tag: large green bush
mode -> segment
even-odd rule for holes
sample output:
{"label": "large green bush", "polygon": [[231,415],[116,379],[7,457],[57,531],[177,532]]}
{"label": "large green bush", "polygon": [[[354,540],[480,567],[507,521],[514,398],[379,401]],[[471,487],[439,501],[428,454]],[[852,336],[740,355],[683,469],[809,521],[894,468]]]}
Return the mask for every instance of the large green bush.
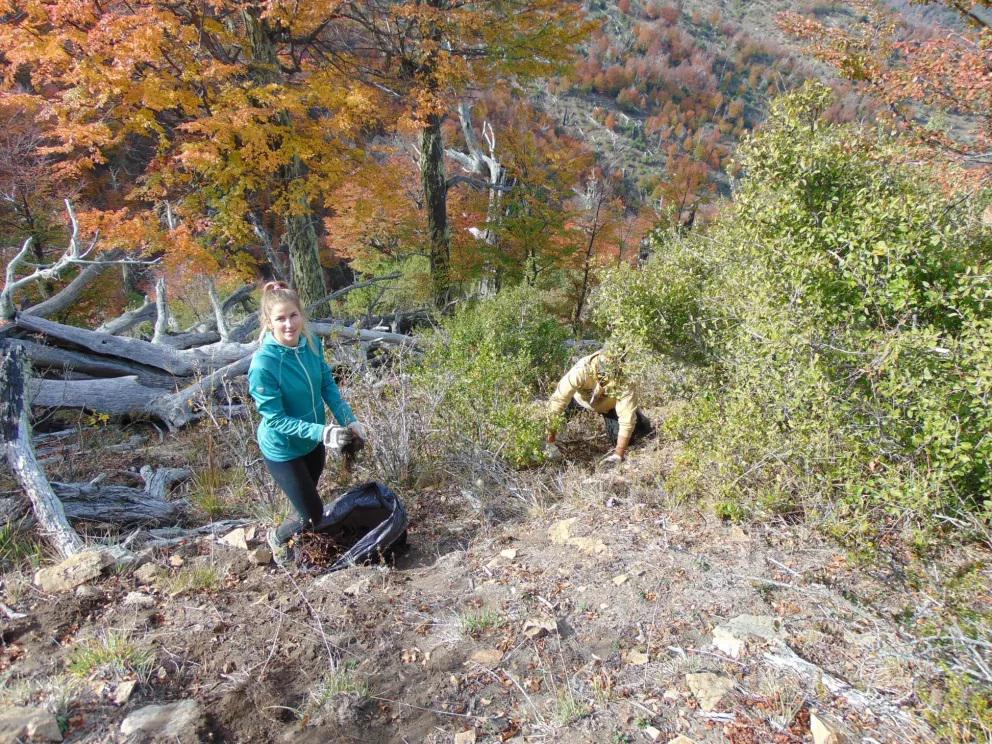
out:
{"label": "large green bush", "polygon": [[534,399],[558,378],[567,361],[566,330],[545,305],[542,293],[524,286],[505,290],[494,298],[465,307],[445,322],[430,340],[427,352],[417,371],[416,384],[442,390],[445,415],[455,447],[469,441],[498,453],[513,465],[522,466],[541,461],[546,427],[543,410]]}
{"label": "large green bush", "polygon": [[674,426],[688,443],[678,473],[683,486],[752,508],[821,515],[843,537],[860,546],[877,545],[881,533],[900,534],[923,545],[936,536],[945,516],[965,509],[988,510],[992,483],[992,412],[992,289],[989,282],[992,234],[977,221],[982,199],[946,194],[922,167],[902,164],[895,142],[878,131],[823,124],[819,115],[831,103],[829,90],[813,84],[774,103],[765,128],[740,148],[744,174],[730,208],[707,235],[679,241],[657,236],[655,257],[644,272],[617,271],[600,294],[635,316],[624,321],[629,331],[663,352],[672,349],[707,364],[708,376]]}

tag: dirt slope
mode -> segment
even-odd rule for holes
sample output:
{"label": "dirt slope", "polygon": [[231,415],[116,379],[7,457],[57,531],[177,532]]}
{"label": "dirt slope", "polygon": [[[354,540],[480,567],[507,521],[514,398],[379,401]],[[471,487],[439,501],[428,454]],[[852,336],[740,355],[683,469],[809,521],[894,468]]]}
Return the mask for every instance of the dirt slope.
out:
{"label": "dirt slope", "polygon": [[[474,741],[667,742],[680,734],[696,742],[811,742],[810,711],[815,710],[878,742],[932,741],[928,728],[916,714],[911,641],[896,624],[902,610],[918,601],[896,576],[871,576],[802,526],[744,528],[719,522],[691,505],[673,505],[655,473],[656,451],[641,450],[617,473],[597,474],[584,464],[564,466],[552,476],[561,498],[497,523],[488,509],[473,510],[462,493],[407,496],[412,514],[411,549],[392,565],[362,566],[325,576],[253,563],[244,551],[207,538],[155,554],[159,578],[126,574],[100,579],[71,594],[48,595],[24,587],[2,601],[24,617],[6,624],[0,658],[6,703],[51,705],[53,680],[79,679],[65,673],[76,649],[112,631],[153,652],[155,659],[140,670],[98,668],[75,683],[64,715],[65,742],[123,742],[119,727],[128,714],[147,705],[191,698],[200,701],[205,718],[200,740],[230,742],[427,742]],[[744,644],[737,659],[712,645],[714,628],[744,614],[764,618],[771,640],[738,634]],[[204,588],[179,591],[174,577],[200,565],[217,578]],[[122,681],[140,682],[125,703],[112,702]],[[784,669],[794,654],[819,668]],[[131,591],[145,596],[136,604],[124,603]],[[712,698],[697,685],[716,687]]]}

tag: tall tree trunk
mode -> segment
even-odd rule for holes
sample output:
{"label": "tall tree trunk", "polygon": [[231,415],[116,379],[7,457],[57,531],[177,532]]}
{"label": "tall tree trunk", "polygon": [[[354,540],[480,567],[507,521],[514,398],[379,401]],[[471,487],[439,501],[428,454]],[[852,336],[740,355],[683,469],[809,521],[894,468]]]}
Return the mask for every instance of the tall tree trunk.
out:
{"label": "tall tree trunk", "polygon": [[428,229],[430,243],[429,254],[432,289],[435,302],[440,308],[446,304],[450,296],[450,237],[447,219],[446,195],[447,189],[444,167],[444,150],[441,131],[442,116],[430,115],[422,131],[421,144],[420,167],[427,211]]}
{"label": "tall tree trunk", "polygon": [[30,430],[24,393],[24,379],[23,350],[0,340],[0,388],[3,392],[0,401],[0,446],[3,450],[10,469],[31,501],[36,519],[43,534],[63,557],[67,558],[85,548],[84,542],[69,524],[62,505],[37,462],[30,437]]}
{"label": "tall tree trunk", "polygon": [[[303,196],[293,206],[292,214],[281,216],[284,228],[283,238],[288,251],[292,283],[299,294],[303,306],[313,305],[326,295],[319,255],[319,241],[313,221],[312,207]],[[272,38],[272,30],[262,16],[263,9],[257,5],[243,11],[243,17],[250,43],[252,60],[251,75],[257,81],[268,83],[279,83],[280,74],[275,45]],[[298,158],[294,157],[291,163],[283,169],[283,181],[288,191],[295,180],[306,178],[307,166]],[[292,125],[287,111],[279,111],[275,115],[281,124]]]}
{"label": "tall tree trunk", "polygon": [[[292,282],[298,293],[304,307],[312,306],[319,302],[327,293],[319,257],[319,243],[317,233],[313,223],[310,206],[300,196],[300,206],[304,208],[304,214],[284,216],[284,240],[287,245]],[[285,182],[289,183],[296,179],[306,177],[306,166],[298,159],[294,157],[294,162],[285,169]],[[319,304],[312,311],[316,317],[320,317],[324,306]]]}

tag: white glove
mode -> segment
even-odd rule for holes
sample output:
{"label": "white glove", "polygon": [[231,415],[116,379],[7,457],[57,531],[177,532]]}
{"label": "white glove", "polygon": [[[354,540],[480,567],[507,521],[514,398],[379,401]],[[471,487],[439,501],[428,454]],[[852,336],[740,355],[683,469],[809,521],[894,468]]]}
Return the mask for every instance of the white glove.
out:
{"label": "white glove", "polygon": [[597,465],[597,469],[604,470],[608,470],[616,468],[622,463],[623,459],[614,452],[606,456],[599,461]]}
{"label": "white glove", "polygon": [[346,446],[350,441],[352,435],[349,429],[335,425],[328,425],[324,427],[323,436],[323,442],[325,446],[340,455],[342,448]]}
{"label": "white glove", "polygon": [[367,439],[367,433],[364,425],[357,421],[352,421],[346,428],[354,435],[363,441]]}

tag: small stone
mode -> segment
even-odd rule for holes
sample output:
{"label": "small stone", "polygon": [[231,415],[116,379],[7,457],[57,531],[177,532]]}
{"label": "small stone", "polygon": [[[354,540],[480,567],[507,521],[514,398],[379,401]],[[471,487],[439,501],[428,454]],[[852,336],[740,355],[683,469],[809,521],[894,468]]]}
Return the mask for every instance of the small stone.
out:
{"label": "small stone", "polygon": [[63,740],[63,735],[53,714],[42,708],[26,707],[6,707],[0,709],[0,742],[8,742],[13,743],[22,741],[43,742],[57,742]]}
{"label": "small stone", "polygon": [[114,694],[113,700],[116,705],[120,706],[125,704],[130,699],[137,684],[137,680],[128,680],[117,685]]}
{"label": "small stone", "polygon": [[653,726],[649,725],[643,728],[644,733],[649,737],[651,741],[658,741],[662,735],[662,731]]}
{"label": "small stone", "polygon": [[810,728],[814,744],[846,744],[848,738],[841,723],[829,716],[817,711],[811,711],[810,716]]}
{"label": "small stone", "polygon": [[223,537],[218,541],[224,544],[247,551],[248,549],[248,544],[246,534],[244,528],[236,528]]}
{"label": "small stone", "polygon": [[557,622],[552,619],[529,619],[524,622],[523,631],[524,635],[531,639],[537,639],[553,633],[557,633]]}
{"label": "small stone", "polygon": [[135,579],[142,584],[148,584],[153,583],[159,577],[165,574],[165,570],[157,564],[153,563],[146,563],[138,568],[134,573]]}
{"label": "small stone", "polygon": [[[500,551],[500,556],[508,560],[513,561],[517,556],[517,550],[512,548]],[[474,730],[473,732],[472,732],[474,737]]]}
{"label": "small stone", "polygon": [[613,577],[612,581],[615,586],[620,586],[627,582],[630,577],[626,574],[621,574]]}
{"label": "small stone", "polygon": [[731,527],[729,533],[729,538],[730,542],[739,543],[748,543],[751,539],[743,529],[740,526],[736,525]]}
{"label": "small stone", "polygon": [[123,601],[123,605],[136,607],[140,609],[147,609],[152,607],[156,604],[154,598],[141,592],[134,591],[127,594]]}
{"label": "small stone", "polygon": [[740,615],[715,627],[713,634],[713,646],[722,652],[735,659],[739,657],[749,640],[756,639],[772,642],[777,642],[783,640],[785,635],[780,618],[769,616]]}
{"label": "small stone", "polygon": [[348,596],[357,596],[363,594],[368,593],[371,588],[372,581],[368,578],[363,578],[343,589],[343,593]]}
{"label": "small stone", "polygon": [[992,227],[992,204],[989,204],[982,213],[981,218],[982,223],[987,227]]}
{"label": "small stone", "polygon": [[168,675],[167,671],[164,666],[160,666],[156,672],[156,677],[160,680],[165,680]]}
{"label": "small stone", "polygon": [[169,557],[169,562],[170,566],[175,567],[181,567],[185,564],[185,560],[181,555],[175,554]]}
{"label": "small stone", "polygon": [[588,555],[597,555],[606,552],[606,546],[601,539],[589,538],[585,538],[573,537],[568,540],[568,544],[575,546],[582,552]]}
{"label": "small stone", "polygon": [[665,700],[678,700],[681,696],[678,690],[674,688],[669,688],[664,691],[662,698]]}
{"label": "small stone", "polygon": [[560,545],[564,545],[568,543],[570,539],[570,532],[571,526],[578,520],[574,517],[557,522],[548,529],[549,538],[553,544]]}
{"label": "small stone", "polygon": [[475,744],[477,740],[476,732],[472,729],[458,733],[454,735],[454,744]]}
{"label": "small stone", "polygon": [[627,652],[623,657],[625,662],[630,665],[638,666],[647,664],[649,661],[649,656],[640,650],[632,649]]}
{"label": "small stone", "polygon": [[669,741],[668,744],[696,744],[695,741],[683,735],[680,735],[675,738]]}
{"label": "small stone", "polygon": [[74,594],[81,599],[98,599],[104,596],[103,592],[97,587],[85,584],[76,588]]}
{"label": "small stone", "polygon": [[260,545],[249,551],[248,556],[250,561],[256,565],[269,565],[272,561],[272,553],[268,546],[264,545]]}
{"label": "small stone", "polygon": [[203,722],[203,714],[199,704],[192,700],[185,700],[167,705],[153,705],[144,707],[128,715],[121,724],[120,731],[125,738],[132,737],[141,741],[160,741],[179,742],[183,744],[193,744],[201,741],[200,732]]}
{"label": "small stone", "polygon": [[469,658],[470,662],[477,663],[484,666],[491,667],[498,665],[502,658],[502,652],[495,649],[479,649],[472,653]]}
{"label": "small stone", "polygon": [[73,555],[56,565],[38,570],[35,575],[33,582],[45,592],[54,593],[68,591],[80,585],[99,577],[105,568],[113,563],[113,557],[106,551],[99,549],[87,549]]}
{"label": "small stone", "polygon": [[734,689],[735,683],[725,676],[706,672],[686,675],[686,683],[692,693],[699,703],[702,711],[712,711],[727,693]]}

